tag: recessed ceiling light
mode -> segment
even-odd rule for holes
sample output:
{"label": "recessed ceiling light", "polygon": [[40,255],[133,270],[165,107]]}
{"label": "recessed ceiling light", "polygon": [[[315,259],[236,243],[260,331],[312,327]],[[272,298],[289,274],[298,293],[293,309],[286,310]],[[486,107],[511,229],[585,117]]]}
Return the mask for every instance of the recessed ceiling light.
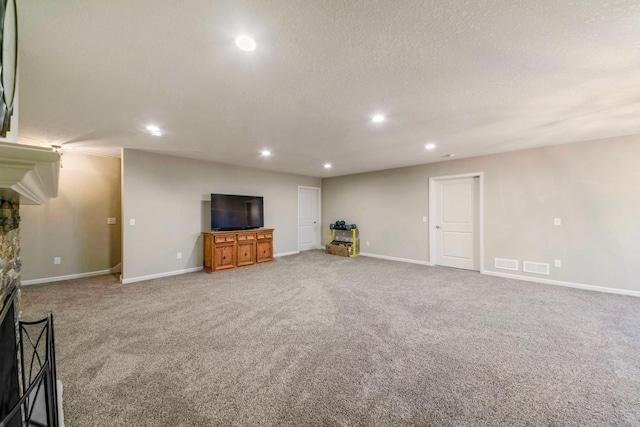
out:
{"label": "recessed ceiling light", "polygon": [[149,125],[147,126],[146,127],[147,131],[153,136],[160,137],[164,136],[166,134],[162,131],[161,131],[159,127],[154,125]]}
{"label": "recessed ceiling light", "polygon": [[267,157],[271,155],[271,152],[268,150],[263,150],[261,153],[261,155]]}
{"label": "recessed ceiling light", "polygon": [[327,164],[324,164],[324,168],[329,169],[333,166],[329,163],[325,163]]}
{"label": "recessed ceiling light", "polygon": [[247,51],[252,51],[256,48],[256,44],[254,40],[249,36],[244,35],[246,36],[240,36],[235,39],[235,42],[238,47],[242,50]]}
{"label": "recessed ceiling light", "polygon": [[385,121],[385,116],[381,114],[377,114],[372,117],[371,121],[375,123],[380,123],[384,121]]}
{"label": "recessed ceiling light", "polygon": [[433,143],[430,143],[426,144],[425,148],[428,150],[432,150],[436,148],[436,145]]}

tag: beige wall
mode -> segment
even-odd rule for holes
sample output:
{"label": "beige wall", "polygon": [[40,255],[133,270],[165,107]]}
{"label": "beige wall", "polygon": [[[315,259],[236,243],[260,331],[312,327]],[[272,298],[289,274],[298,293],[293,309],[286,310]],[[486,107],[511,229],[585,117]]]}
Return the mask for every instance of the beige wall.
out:
{"label": "beige wall", "polygon": [[[200,267],[203,263],[201,232],[210,230],[210,193],[221,193],[264,196],[265,226],[274,228],[274,253],[279,254],[297,251],[297,196],[298,186],[322,187],[320,179],[167,156],[145,152],[124,149],[123,157],[123,277],[125,281],[141,277]],[[184,258],[176,259],[177,252],[182,252]],[[128,226],[130,219],[135,219],[135,226]]]}
{"label": "beige wall", "polygon": [[[520,275],[590,285],[640,291],[640,216],[640,137],[634,136],[549,147],[327,179],[323,179],[323,229],[327,229],[330,222],[340,219],[359,224],[362,252],[421,261],[429,261],[428,224],[422,222],[422,216],[428,215],[428,180],[432,177],[484,171],[484,240],[485,258],[484,269],[509,273],[494,268],[494,257],[518,259],[520,263]],[[551,276],[542,276],[522,273],[522,260],[551,263]],[[552,224],[554,216],[562,218],[562,225],[557,227]],[[554,259],[562,259],[562,268],[553,268]],[[364,246],[369,239],[370,247]]]}
{"label": "beige wall", "polygon": [[[21,225],[20,232],[21,238],[22,280],[34,280],[107,270],[117,266],[121,262],[120,189],[120,159],[72,153],[65,153],[61,160],[63,167],[60,171],[58,197],[51,199],[42,205],[20,205]],[[107,217],[117,217],[118,225],[107,225]],[[62,264],[58,265],[53,264],[54,257],[61,257]]]}

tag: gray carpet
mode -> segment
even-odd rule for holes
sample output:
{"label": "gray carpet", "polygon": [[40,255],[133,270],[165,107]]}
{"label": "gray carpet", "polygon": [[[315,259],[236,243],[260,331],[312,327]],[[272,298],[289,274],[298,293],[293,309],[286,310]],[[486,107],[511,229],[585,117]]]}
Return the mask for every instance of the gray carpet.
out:
{"label": "gray carpet", "polygon": [[361,257],[347,259],[314,251],[277,259],[269,264],[211,275],[202,272],[121,286],[112,275],[22,288],[24,318],[36,318],[51,310],[55,317],[59,377],[66,387],[64,404],[67,426],[285,426],[572,425],[579,426],[640,425],[640,298],[615,295],[521,282],[441,267],[428,267]]}

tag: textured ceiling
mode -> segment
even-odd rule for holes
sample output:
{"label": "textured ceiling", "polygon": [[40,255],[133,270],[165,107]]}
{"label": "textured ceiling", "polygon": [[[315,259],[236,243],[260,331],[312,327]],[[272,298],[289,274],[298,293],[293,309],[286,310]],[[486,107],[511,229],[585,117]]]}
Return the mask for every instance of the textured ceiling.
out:
{"label": "textured ceiling", "polygon": [[[358,1],[255,1],[66,0],[18,2],[20,49],[20,136],[23,142],[53,143],[91,151],[118,152],[117,146],[267,169],[323,177],[440,161],[449,152],[460,158],[547,145],[640,133],[640,2],[634,1]],[[243,52],[234,45],[236,35],[251,33],[259,46],[254,52]],[[152,122],[168,133],[161,139],[144,133],[144,127]],[[383,124],[371,124],[370,117],[379,111],[388,117]],[[430,140],[439,146],[430,153],[423,148]],[[267,159],[259,157],[263,148],[274,153]],[[323,168],[325,161],[335,165],[330,171]]]}

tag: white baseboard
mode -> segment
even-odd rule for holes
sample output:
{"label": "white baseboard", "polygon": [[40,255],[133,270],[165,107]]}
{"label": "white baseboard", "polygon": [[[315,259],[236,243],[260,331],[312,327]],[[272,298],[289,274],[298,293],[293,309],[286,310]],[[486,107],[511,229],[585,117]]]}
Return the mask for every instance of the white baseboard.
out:
{"label": "white baseboard", "polygon": [[22,280],[20,285],[32,285],[53,282],[83,278],[91,277],[95,276],[111,274],[119,271],[113,271],[117,266],[111,269],[102,270],[84,273],[73,274],[69,275],[27,280]]}
{"label": "white baseboard", "polygon": [[[497,272],[489,270],[482,270],[481,274],[518,280],[557,286],[561,286],[579,289],[631,296],[640,297],[640,291],[637,291],[606,287],[569,282],[550,279],[531,277],[507,273]],[[368,253],[359,253],[363,256],[388,260],[418,264],[423,265],[432,266],[433,264],[429,262],[400,258]]]}
{"label": "white baseboard", "polygon": [[497,272],[489,270],[484,270],[480,273],[487,275],[525,281],[551,285],[567,287],[593,291],[640,297],[640,292],[636,291],[614,288],[590,285],[542,278],[531,277],[507,273]]}
{"label": "white baseboard", "polygon": [[386,260],[403,262],[422,265],[430,266],[432,265],[430,262],[410,259],[401,258],[388,256],[375,254],[361,252],[359,255],[367,257],[377,258]]}
{"label": "white baseboard", "polygon": [[[150,280],[160,278],[189,273],[203,270],[202,266],[196,267],[160,273],[144,276],[130,278],[120,280],[122,284],[127,284],[146,280]],[[274,257],[279,257],[298,254],[300,251],[295,251],[291,252],[274,254]]]}
{"label": "white baseboard", "polygon": [[203,270],[203,266],[198,266],[200,267],[195,267],[184,269],[166,272],[153,274],[152,275],[140,276],[131,278],[121,279],[121,284],[127,284],[142,281],[172,276],[194,272]]}
{"label": "white baseboard", "polygon": [[291,255],[295,255],[301,253],[298,251],[292,251],[290,252],[286,252],[282,253],[274,254],[274,258],[277,257],[287,256]]}
{"label": "white baseboard", "polygon": [[63,404],[63,385],[61,381],[57,379],[56,384],[57,398],[58,420],[58,427],[65,427],[64,419]]}

